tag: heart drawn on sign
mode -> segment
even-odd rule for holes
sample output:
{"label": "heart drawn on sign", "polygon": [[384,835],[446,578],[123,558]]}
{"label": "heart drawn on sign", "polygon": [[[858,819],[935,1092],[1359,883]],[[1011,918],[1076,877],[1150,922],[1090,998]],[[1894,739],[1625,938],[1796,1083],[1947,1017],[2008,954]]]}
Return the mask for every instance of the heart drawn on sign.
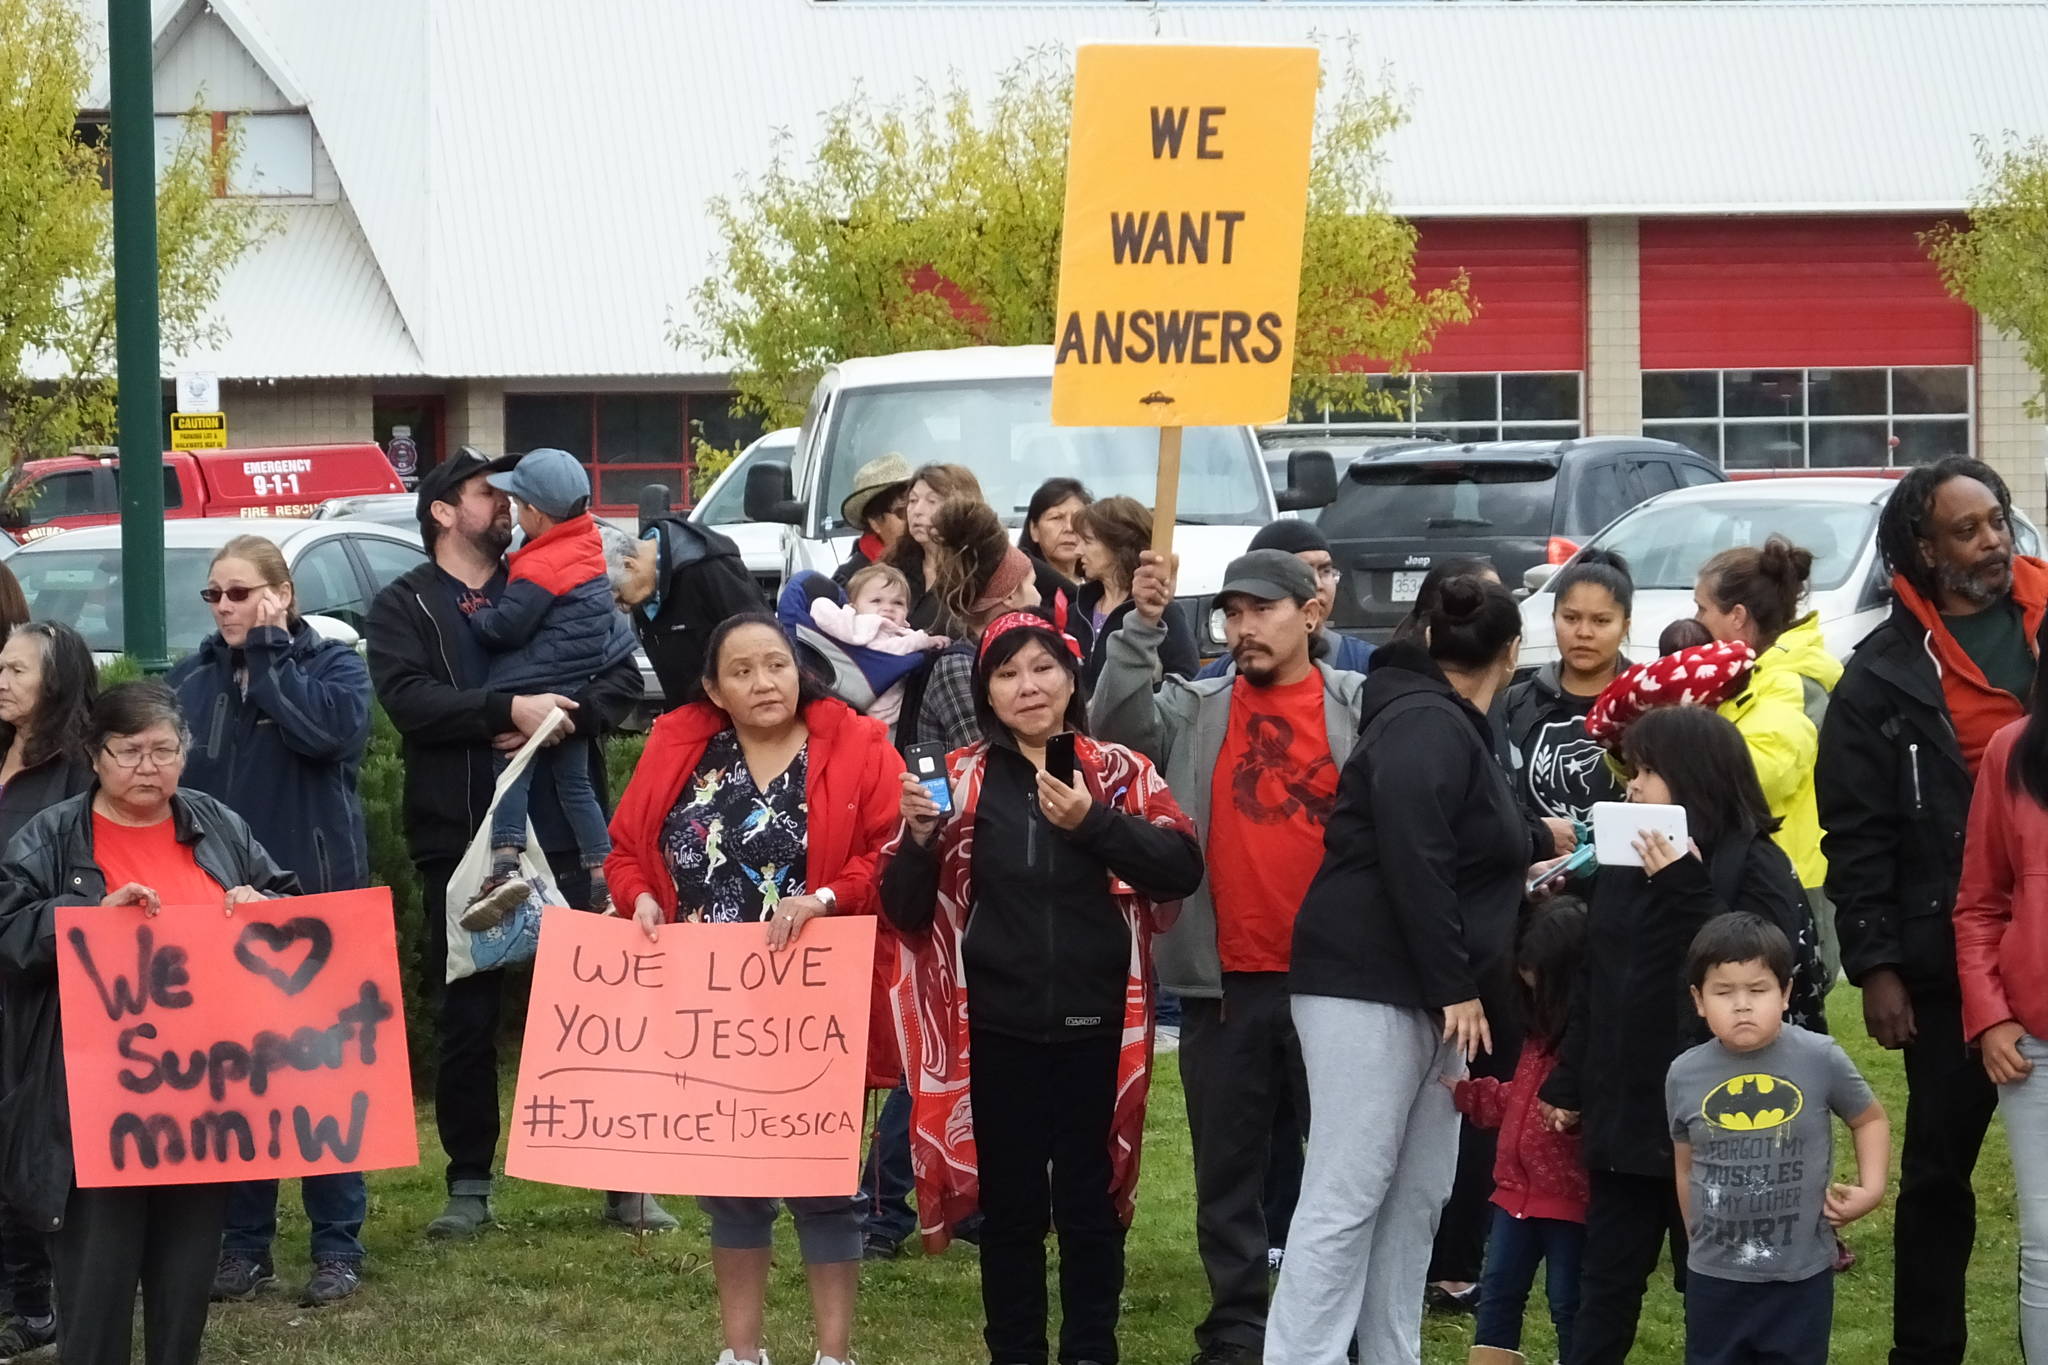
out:
{"label": "heart drawn on sign", "polygon": [[[234,948],[234,958],[247,970],[270,981],[288,995],[296,995],[305,989],[326,965],[333,948],[332,931],[323,920],[309,917],[296,917],[280,925],[252,922],[245,927]],[[305,944],[305,955],[288,972],[284,966],[294,945]]]}

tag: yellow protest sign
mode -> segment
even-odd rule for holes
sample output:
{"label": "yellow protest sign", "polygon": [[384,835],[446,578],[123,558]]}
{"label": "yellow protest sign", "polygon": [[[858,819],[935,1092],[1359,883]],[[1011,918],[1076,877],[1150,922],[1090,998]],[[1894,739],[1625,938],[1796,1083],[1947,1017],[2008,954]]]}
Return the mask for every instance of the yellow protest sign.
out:
{"label": "yellow protest sign", "polygon": [[1091,44],[1078,49],[1056,324],[1053,411],[1056,424],[1171,427],[1269,421],[1284,418],[1288,406],[1319,57],[1314,47]]}

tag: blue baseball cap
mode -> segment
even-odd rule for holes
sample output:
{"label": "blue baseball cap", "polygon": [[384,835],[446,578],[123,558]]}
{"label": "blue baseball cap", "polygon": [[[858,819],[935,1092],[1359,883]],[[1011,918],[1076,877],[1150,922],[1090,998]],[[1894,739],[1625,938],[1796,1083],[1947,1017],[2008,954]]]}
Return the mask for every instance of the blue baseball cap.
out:
{"label": "blue baseball cap", "polygon": [[526,452],[508,471],[487,474],[488,483],[556,521],[569,520],[587,511],[591,493],[589,478],[583,464],[567,451],[554,448],[539,448]]}

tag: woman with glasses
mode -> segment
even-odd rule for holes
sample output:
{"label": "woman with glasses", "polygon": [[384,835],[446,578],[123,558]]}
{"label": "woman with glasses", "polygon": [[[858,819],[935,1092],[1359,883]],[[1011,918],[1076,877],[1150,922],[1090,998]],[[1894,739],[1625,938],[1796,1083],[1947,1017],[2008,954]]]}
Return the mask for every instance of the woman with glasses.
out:
{"label": "woman with glasses", "polygon": [[10,843],[0,869],[0,1068],[13,1087],[0,1111],[0,1193],[28,1224],[53,1234],[57,1296],[65,1313],[63,1353],[67,1365],[129,1365],[136,1291],[143,1296],[146,1358],[154,1365],[187,1365],[198,1360],[229,1186],[208,1184],[83,1189],[75,1187],[56,962],[58,908],[82,905],[139,924],[166,907],[220,906],[231,916],[238,905],[268,896],[296,895],[300,884],[266,855],[243,820],[210,796],[179,790],[189,742],[175,697],[164,683],[123,683],[102,693],[92,707],[88,738],[95,782],[91,790],[59,803],[32,820]]}
{"label": "woman with glasses", "polygon": [[[195,736],[183,773],[186,787],[215,797],[248,822],[258,841],[295,874],[307,895],[357,889],[369,884],[367,841],[356,785],[368,734],[372,689],[366,666],[353,647],[321,637],[299,617],[291,575],[277,545],[260,536],[240,536],[217,552],[200,595],[211,610],[217,631],[172,670],[168,680]],[[312,1274],[299,1299],[307,1307],[349,1298],[359,1288],[368,1193],[360,1171],[305,1177],[300,1194],[311,1231]],[[277,1281],[271,1252],[276,1230],[277,1181],[234,1184],[212,1294],[216,1301],[247,1301]]]}

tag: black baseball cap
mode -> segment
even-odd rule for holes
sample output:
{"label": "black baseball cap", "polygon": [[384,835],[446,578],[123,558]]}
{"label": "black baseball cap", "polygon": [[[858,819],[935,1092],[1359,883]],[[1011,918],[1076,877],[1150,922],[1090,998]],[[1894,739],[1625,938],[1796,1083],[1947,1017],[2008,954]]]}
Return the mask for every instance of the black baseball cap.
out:
{"label": "black baseball cap", "polygon": [[471,479],[485,474],[506,471],[517,463],[517,456],[493,458],[466,444],[421,476],[417,485],[416,517],[424,531],[432,519],[431,506],[437,502],[453,503],[458,500],[461,487]]}
{"label": "black baseball cap", "polygon": [[1241,593],[1263,601],[1276,601],[1286,597],[1304,603],[1316,597],[1316,580],[1314,574],[1297,555],[1278,549],[1263,548],[1250,551],[1231,561],[1225,570],[1225,581],[1215,596],[1219,599],[1229,595]]}

